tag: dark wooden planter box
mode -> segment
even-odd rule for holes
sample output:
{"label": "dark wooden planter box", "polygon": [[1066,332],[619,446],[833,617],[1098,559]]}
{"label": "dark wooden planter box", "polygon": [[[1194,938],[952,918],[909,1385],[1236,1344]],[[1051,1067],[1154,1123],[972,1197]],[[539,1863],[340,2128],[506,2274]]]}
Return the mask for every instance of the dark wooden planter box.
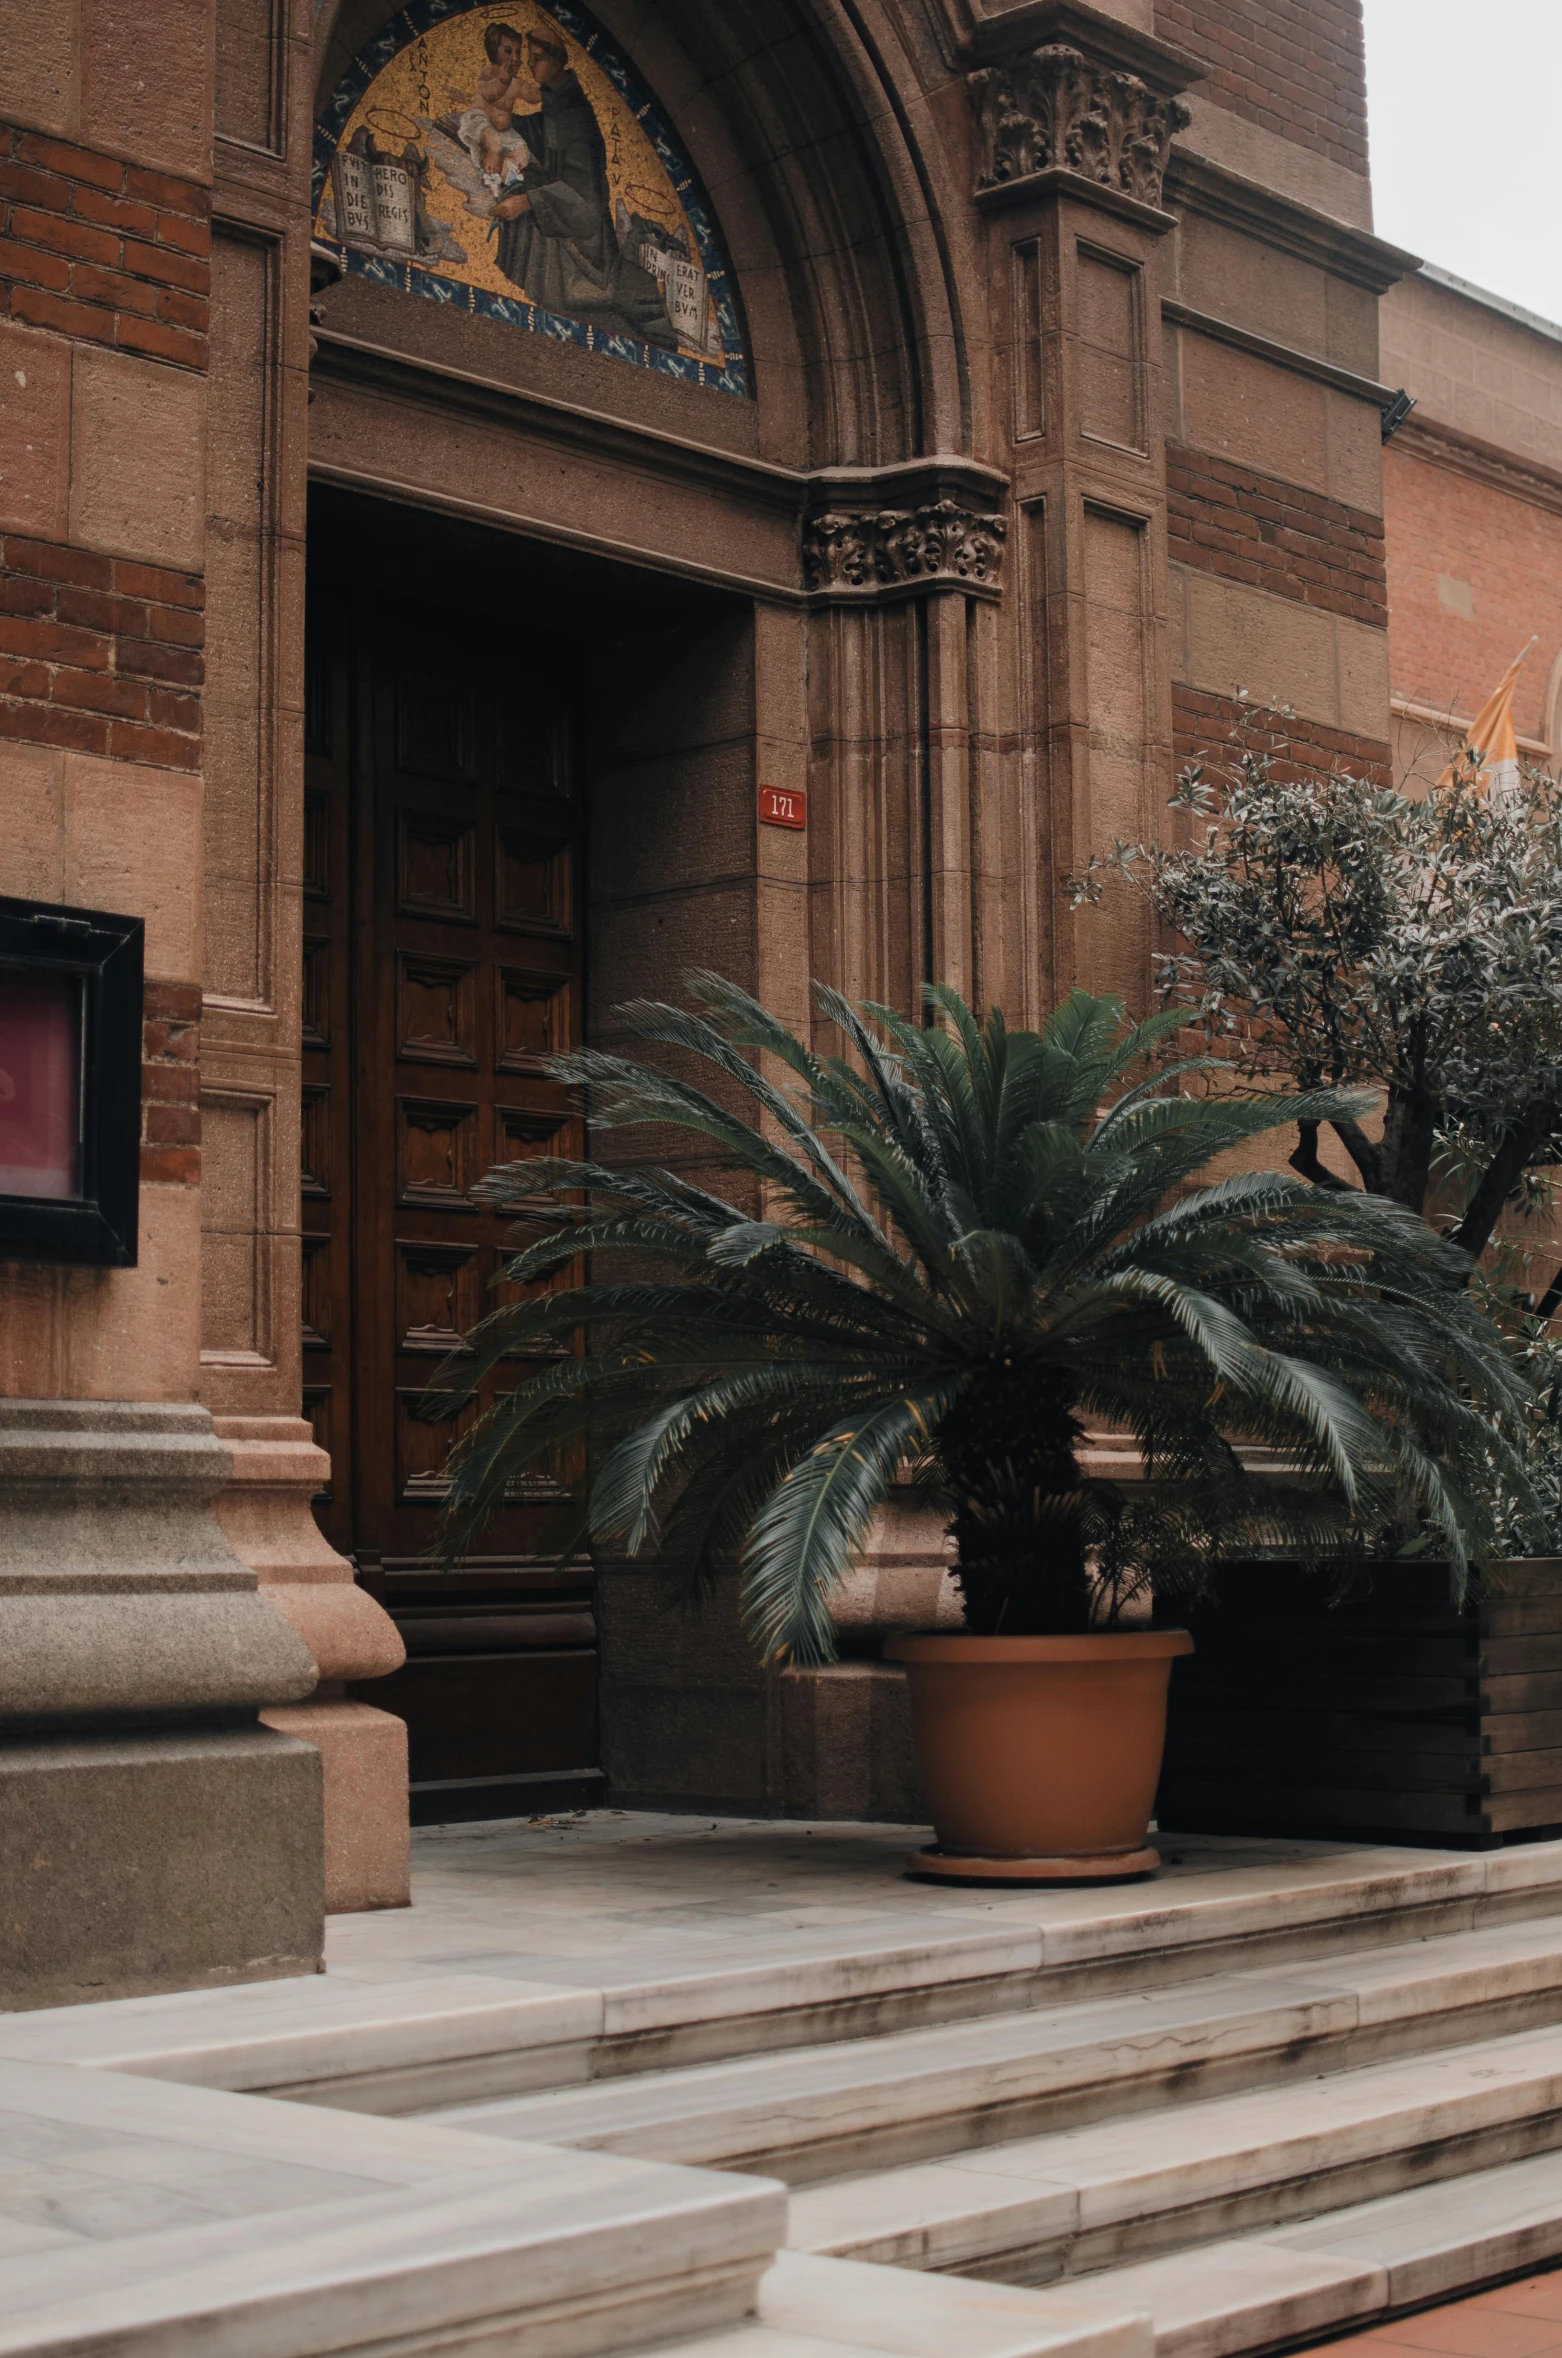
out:
{"label": "dark wooden planter box", "polygon": [[1562,1832],[1562,1557],[1509,1562],[1494,1573],[1486,1597],[1459,1610],[1451,1603],[1445,1566],[1385,1565],[1375,1574],[1370,1594],[1330,1607],[1327,1584],[1290,1567],[1232,1566],[1216,1603],[1187,1617],[1198,1651],[1173,1667],[1166,1757],[1156,1814],[1163,1831],[1348,1837],[1490,1849],[1511,1838]]}

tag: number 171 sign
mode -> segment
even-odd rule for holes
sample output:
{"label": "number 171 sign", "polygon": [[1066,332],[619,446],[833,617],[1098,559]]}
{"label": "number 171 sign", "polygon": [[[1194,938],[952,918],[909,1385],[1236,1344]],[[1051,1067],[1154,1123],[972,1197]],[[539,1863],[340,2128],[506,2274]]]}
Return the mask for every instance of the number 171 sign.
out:
{"label": "number 171 sign", "polygon": [[761,823],[795,829],[805,829],[807,821],[807,797],[805,791],[762,785],[759,790],[759,816]]}

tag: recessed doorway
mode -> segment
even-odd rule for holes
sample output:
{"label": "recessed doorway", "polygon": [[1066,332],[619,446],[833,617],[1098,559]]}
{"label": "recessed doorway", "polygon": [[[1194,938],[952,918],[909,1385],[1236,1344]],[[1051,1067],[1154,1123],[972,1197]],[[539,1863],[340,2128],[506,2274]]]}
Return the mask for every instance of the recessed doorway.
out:
{"label": "recessed doorway", "polygon": [[[542,1060],[603,1031],[607,1008],[633,988],[676,993],[680,967],[713,948],[698,902],[703,844],[719,845],[734,784],[731,740],[747,738],[747,614],[701,589],[382,503],[324,491],[312,503],[306,711],[301,1129],[304,1403],[334,1470],[317,1510],[324,1530],[392,1614],[409,1648],[405,1669],[356,1692],[408,1720],[414,1818],[524,1814],[600,1796],[604,1777],[598,1715],[598,1633],[590,1565],[561,1568],[544,1552],[550,1499],[542,1485],[506,1503],[466,1565],[446,1573],[433,1556],[451,1425],[428,1414],[441,1363],[502,1292],[505,1226],[471,1191],[493,1164],[584,1149],[580,1118]],[[648,868],[634,848],[695,820],[688,860]]]}

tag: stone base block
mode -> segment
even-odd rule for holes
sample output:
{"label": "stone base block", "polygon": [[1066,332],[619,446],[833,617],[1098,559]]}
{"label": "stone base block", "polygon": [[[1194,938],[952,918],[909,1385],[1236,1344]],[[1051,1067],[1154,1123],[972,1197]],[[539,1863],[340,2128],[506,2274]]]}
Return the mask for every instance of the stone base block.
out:
{"label": "stone base block", "polygon": [[845,1662],[785,1674],[781,1681],[787,1815],[828,1820],[873,1820],[912,1824],[926,1821],[926,1808],[918,1786],[907,1683],[899,1664]]}
{"label": "stone base block", "polygon": [[261,1716],[265,1726],[310,1744],[319,1751],[323,1778],[325,1911],[330,1914],[410,1905],[410,1853],[407,1728],[404,1720],[365,1704],[326,1698],[265,1710]]}
{"label": "stone base block", "polygon": [[0,1740],[0,2008],[33,2008],[316,1972],[322,1967],[321,1755],[288,1735],[253,1726],[239,1730]]}

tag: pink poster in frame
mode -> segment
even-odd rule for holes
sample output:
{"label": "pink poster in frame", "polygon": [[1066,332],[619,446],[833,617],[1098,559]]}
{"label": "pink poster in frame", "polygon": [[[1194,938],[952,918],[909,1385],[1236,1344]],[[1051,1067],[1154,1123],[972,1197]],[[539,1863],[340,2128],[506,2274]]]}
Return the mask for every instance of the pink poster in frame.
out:
{"label": "pink poster in frame", "polygon": [[81,988],[76,976],[61,972],[32,972],[0,965],[0,1195],[59,1200],[77,1198],[81,1190]]}

